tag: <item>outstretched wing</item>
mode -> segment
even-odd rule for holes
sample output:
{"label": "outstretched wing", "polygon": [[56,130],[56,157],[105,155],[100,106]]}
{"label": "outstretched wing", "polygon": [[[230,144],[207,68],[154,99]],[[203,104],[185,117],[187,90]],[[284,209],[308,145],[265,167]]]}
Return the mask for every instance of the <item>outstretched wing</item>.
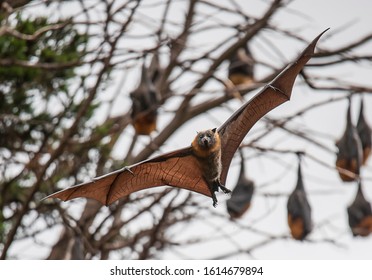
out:
{"label": "outstretched wing", "polygon": [[262,117],[270,111],[290,99],[294,82],[297,76],[312,56],[317,42],[319,39],[327,29],[314,39],[302,53],[296,61],[288,66],[270,83],[263,88],[259,93],[240,108],[218,129],[221,139],[222,161],[221,183],[225,184],[227,175],[232,158],[243,139],[255,123]]}
{"label": "outstretched wing", "polygon": [[[89,182],[74,186],[51,195],[45,198],[58,198],[65,201],[79,197],[85,197],[94,199],[106,205],[110,204],[122,197],[126,196],[134,192],[148,188],[166,185],[182,188],[208,196],[212,196],[206,182],[203,178],[202,170],[196,157],[192,155],[192,151],[191,147],[187,147],[132,165],[96,178]],[[290,65],[259,93],[250,101],[245,104],[228,119],[218,130],[221,138],[222,160],[222,167],[221,182],[225,183],[228,170],[233,156],[235,152],[245,136],[254,124],[264,115],[271,110],[289,99],[295,78],[312,55],[316,44],[323,32],[307,47],[296,62]]]}
{"label": "outstretched wing", "polygon": [[191,153],[191,147],[178,150],[135,164],[93,179],[92,181],[74,186],[70,188],[57,192],[46,198],[58,198],[64,201],[79,197],[85,197],[94,199],[105,205],[109,205],[120,198],[128,195],[134,192],[148,188],[165,185],[182,188],[202,194],[210,197],[211,195],[209,188],[202,175],[201,169],[197,160]]}

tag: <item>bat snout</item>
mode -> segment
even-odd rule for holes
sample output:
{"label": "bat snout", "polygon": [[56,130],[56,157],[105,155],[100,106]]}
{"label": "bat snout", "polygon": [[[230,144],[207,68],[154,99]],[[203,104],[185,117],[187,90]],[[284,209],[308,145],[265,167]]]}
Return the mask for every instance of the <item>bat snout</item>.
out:
{"label": "bat snout", "polygon": [[202,146],[207,149],[211,146],[211,142],[210,138],[206,137],[203,137],[201,141]]}

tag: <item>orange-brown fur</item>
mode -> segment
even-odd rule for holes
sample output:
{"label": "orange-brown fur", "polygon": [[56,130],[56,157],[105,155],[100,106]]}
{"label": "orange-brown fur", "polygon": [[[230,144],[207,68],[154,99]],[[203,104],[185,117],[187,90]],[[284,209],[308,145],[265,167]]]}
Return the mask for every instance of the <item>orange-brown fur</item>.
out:
{"label": "orange-brown fur", "polygon": [[355,235],[359,235],[365,237],[372,233],[372,216],[370,215],[362,219],[360,223],[356,226],[352,228],[352,230]]}
{"label": "orange-brown fur", "polygon": [[193,149],[195,155],[201,158],[205,158],[209,157],[212,153],[219,152],[217,151],[221,149],[221,142],[220,137],[218,133],[215,133],[215,136],[216,142],[213,147],[211,147],[208,149],[204,149],[199,146],[197,137],[195,137],[191,145]]}
{"label": "orange-brown fur", "polygon": [[253,78],[243,74],[235,73],[231,75],[230,76],[229,78],[233,84],[237,86],[238,85],[248,85],[253,83]]}
{"label": "orange-brown fur", "polygon": [[[343,159],[338,159],[336,162],[336,166],[340,168],[344,169],[356,174],[358,173],[358,163],[356,159],[349,160]],[[347,174],[342,172],[343,171],[339,171],[339,175],[341,179],[345,182],[355,181],[355,177],[352,177]]]}
{"label": "orange-brown fur", "polygon": [[211,187],[213,183],[219,182],[220,175],[222,170],[221,157],[221,142],[220,137],[216,129],[211,129],[213,130],[208,130],[199,132],[193,141],[192,146],[193,152],[197,159],[202,170],[204,179],[205,179]]}
{"label": "orange-brown fur", "polygon": [[363,149],[363,160],[362,164],[365,165],[371,152],[371,148],[367,147]]}
{"label": "orange-brown fur", "polygon": [[142,114],[135,118],[133,125],[137,134],[142,135],[150,135],[152,131],[154,131],[156,130],[157,122],[157,117],[152,114]]}
{"label": "orange-brown fur", "polygon": [[288,214],[288,223],[291,233],[292,237],[297,240],[302,240],[304,237],[304,224],[302,219],[298,217],[299,218],[293,218],[292,215]]}

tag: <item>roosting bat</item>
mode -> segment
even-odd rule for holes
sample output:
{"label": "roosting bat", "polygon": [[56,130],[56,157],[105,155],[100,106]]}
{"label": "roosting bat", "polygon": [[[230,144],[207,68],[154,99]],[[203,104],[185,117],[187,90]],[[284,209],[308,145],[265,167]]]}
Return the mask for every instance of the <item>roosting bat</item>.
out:
{"label": "roosting bat", "polygon": [[253,195],[255,187],[254,182],[246,177],[245,172],[245,165],[243,155],[240,148],[241,156],[241,168],[237,184],[232,192],[231,196],[226,202],[227,210],[231,218],[239,218],[249,209]]}
{"label": "roosting bat", "polygon": [[254,78],[254,62],[250,51],[247,45],[244,47],[239,48],[236,52],[230,59],[230,63],[228,71],[228,76],[230,81],[235,85],[248,84],[253,82]]}
{"label": "roosting bat", "polygon": [[[356,128],[353,124],[351,118],[351,99],[349,99],[349,104],[347,114],[347,121],[345,130],[343,136],[337,141],[336,146],[338,147],[338,151],[336,161],[336,166],[351,172],[357,175],[359,175],[360,168],[362,160],[362,147],[360,139]],[[339,175],[343,182],[347,182],[354,181],[355,177],[350,176],[346,173],[339,170]]]}
{"label": "roosting bat", "polygon": [[272,82],[267,85],[254,97],[237,110],[219,129],[206,130],[198,133],[191,146],[167,153],[118,170],[96,178],[89,182],[77,185],[50,195],[49,197],[62,199],[64,201],[79,197],[93,198],[105,205],[109,205],[115,201],[134,192],[153,187],[166,185],[185,189],[212,197],[214,207],[217,203],[215,192],[220,189],[226,193],[231,191],[224,187],[232,158],[243,139],[254,124],[263,116],[271,110],[290,99],[292,88],[296,77],[314,53],[316,44],[323,32],[312,41],[295,62],[286,67]]}
{"label": "roosting bat", "polygon": [[142,67],[141,80],[139,86],[130,95],[132,102],[132,110],[131,114],[133,125],[137,134],[142,135],[149,135],[152,131],[156,130],[157,120],[157,111],[160,101],[160,96],[156,88],[151,79],[148,74],[148,70],[144,63]]}
{"label": "roosting bat", "polygon": [[298,170],[298,177],[297,184],[295,188],[288,198],[287,207],[287,215],[288,223],[291,233],[292,237],[297,240],[303,240],[311,232],[312,228],[311,208],[309,203],[307,197],[302,178],[301,163],[299,163]]}
{"label": "roosting bat", "polygon": [[371,205],[366,199],[363,194],[361,182],[359,180],[357,193],[355,198],[353,202],[347,209],[349,224],[350,227],[354,236],[361,236],[365,237],[372,233],[372,212]]}
{"label": "roosting bat", "polygon": [[358,134],[361,141],[363,153],[362,164],[366,164],[366,162],[371,152],[372,144],[372,131],[370,127],[366,121],[364,115],[364,106],[363,97],[361,100],[359,118],[358,117],[357,128]]}

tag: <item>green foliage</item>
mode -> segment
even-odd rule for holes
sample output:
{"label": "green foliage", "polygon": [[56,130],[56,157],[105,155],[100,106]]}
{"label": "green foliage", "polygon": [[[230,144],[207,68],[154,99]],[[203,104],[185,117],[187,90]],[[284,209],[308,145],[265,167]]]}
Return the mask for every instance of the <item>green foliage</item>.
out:
{"label": "green foliage", "polygon": [[[12,215],[16,215],[15,209],[19,209],[30,196],[40,168],[40,161],[45,154],[47,156],[54,144],[58,142],[64,128],[65,120],[74,117],[78,109],[78,105],[71,102],[73,95],[70,91],[70,86],[76,75],[75,71],[85,54],[85,50],[88,40],[87,35],[79,33],[74,26],[68,22],[49,22],[47,17],[27,18],[19,14],[14,19],[10,20],[10,27],[18,32],[21,36],[6,34],[0,37],[0,161],[6,163],[0,170],[0,244],[4,241],[4,237],[12,224]],[[46,188],[68,174],[68,154],[60,159],[63,171],[55,174],[49,173],[52,178],[40,186],[40,191],[46,191]],[[41,154],[32,160],[47,138],[48,142]],[[55,26],[44,33],[39,30],[46,30],[50,26]],[[7,209],[8,217],[4,218],[5,209]],[[3,25],[6,21],[1,21]]]}
{"label": "green foliage", "polygon": [[[68,94],[69,80],[75,76],[74,68],[63,64],[74,62],[78,64],[80,59],[84,54],[84,50],[88,39],[86,35],[82,35],[70,24],[65,24],[60,28],[47,31],[39,36],[35,36],[35,40],[25,40],[9,35],[0,36],[0,57],[1,65],[7,65],[0,68],[0,147],[5,147],[11,150],[19,147],[23,144],[35,142],[41,133],[30,133],[35,131],[44,132],[56,113],[51,110],[47,110],[48,102],[54,97],[58,98],[62,94]],[[50,23],[46,17],[30,18],[24,19],[19,13],[12,22],[12,28],[22,34],[33,35],[41,29],[55,23]],[[32,67],[24,67],[21,63],[35,65]]]}

